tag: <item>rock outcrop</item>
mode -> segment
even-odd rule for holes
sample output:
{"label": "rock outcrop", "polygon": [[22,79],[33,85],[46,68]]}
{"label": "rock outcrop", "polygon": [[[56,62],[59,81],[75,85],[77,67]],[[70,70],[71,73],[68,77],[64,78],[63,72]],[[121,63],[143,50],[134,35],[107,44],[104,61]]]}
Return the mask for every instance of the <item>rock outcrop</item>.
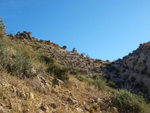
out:
{"label": "rock outcrop", "polygon": [[140,44],[139,48],[128,55],[124,57],[123,58],[113,62],[105,68],[106,72],[107,72],[107,76],[106,78],[116,83],[117,87],[121,88],[124,87],[130,90],[135,93],[143,92],[143,93],[147,95],[148,98],[150,98],[150,42],[142,44]]}

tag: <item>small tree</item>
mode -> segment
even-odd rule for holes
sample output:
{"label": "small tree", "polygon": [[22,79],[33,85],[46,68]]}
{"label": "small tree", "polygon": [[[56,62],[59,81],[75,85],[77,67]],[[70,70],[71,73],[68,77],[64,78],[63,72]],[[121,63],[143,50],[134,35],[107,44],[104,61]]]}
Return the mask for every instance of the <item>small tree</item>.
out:
{"label": "small tree", "polygon": [[0,31],[3,31],[5,27],[5,25],[4,25],[2,20],[0,16]]}
{"label": "small tree", "polygon": [[0,16],[0,37],[3,37],[5,33],[5,25],[4,25],[2,20]]}
{"label": "small tree", "polygon": [[68,47],[65,45],[61,48],[66,49]]}

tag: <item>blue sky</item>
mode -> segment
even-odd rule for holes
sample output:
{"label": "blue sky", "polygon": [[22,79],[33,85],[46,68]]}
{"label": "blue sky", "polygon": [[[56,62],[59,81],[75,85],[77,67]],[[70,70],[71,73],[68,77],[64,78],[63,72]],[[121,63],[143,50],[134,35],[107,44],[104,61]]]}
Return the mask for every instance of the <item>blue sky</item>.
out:
{"label": "blue sky", "polygon": [[88,54],[92,58],[96,58],[104,60],[108,60],[112,61],[121,58],[134,50],[140,45],[138,44],[150,41],[150,0],[0,0],[0,15],[4,21],[4,23],[8,25],[6,29],[7,33],[11,33],[15,34],[19,31],[30,31],[34,37],[45,40],[49,40],[58,44],[61,46],[66,45],[68,50],[72,51],[71,50],[75,47],[79,53],[84,53]]}

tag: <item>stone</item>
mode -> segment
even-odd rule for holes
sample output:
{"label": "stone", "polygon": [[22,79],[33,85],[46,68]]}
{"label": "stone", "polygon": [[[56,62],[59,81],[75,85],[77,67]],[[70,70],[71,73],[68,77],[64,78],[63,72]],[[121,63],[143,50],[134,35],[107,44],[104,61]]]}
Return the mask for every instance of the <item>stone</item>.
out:
{"label": "stone", "polygon": [[18,31],[16,35],[20,35],[20,31],[19,33]]}
{"label": "stone", "polygon": [[52,83],[53,87],[56,85],[60,86],[60,85],[64,84],[64,82],[58,79],[54,78],[52,82],[53,84]]}
{"label": "stone", "polygon": [[55,109],[57,108],[57,105],[55,103],[51,103],[50,106]]}
{"label": "stone", "polygon": [[112,107],[112,112],[114,113],[118,113],[118,111],[116,107]]}
{"label": "stone", "polygon": [[36,74],[36,71],[33,67],[31,70],[31,73]]}
{"label": "stone", "polygon": [[11,34],[9,35],[7,36],[9,36],[13,39],[15,39],[15,35]]}
{"label": "stone", "polygon": [[28,33],[28,37],[31,41],[32,39],[31,33]]}
{"label": "stone", "polygon": [[83,113],[83,110],[80,108],[76,108],[77,113]]}
{"label": "stone", "polygon": [[45,112],[49,110],[49,109],[46,105],[42,104],[40,108],[41,110]]}
{"label": "stone", "polygon": [[29,109],[25,109],[24,108],[23,113],[29,113]]}
{"label": "stone", "polygon": [[0,113],[4,113],[4,110],[2,106],[0,106]]}
{"label": "stone", "polygon": [[28,39],[28,33],[27,35],[24,31],[21,35],[26,39]]}
{"label": "stone", "polygon": [[31,91],[29,95],[30,99],[34,99],[34,95]]}
{"label": "stone", "polygon": [[86,105],[85,108],[88,112],[90,109],[89,105]]}
{"label": "stone", "polygon": [[97,97],[97,102],[99,105],[102,101],[102,99],[98,98]]}
{"label": "stone", "polygon": [[77,103],[78,101],[72,98],[68,98],[67,101],[71,104],[73,105]]}
{"label": "stone", "polygon": [[62,97],[62,100],[67,101],[68,100],[68,96],[67,98],[64,94]]}

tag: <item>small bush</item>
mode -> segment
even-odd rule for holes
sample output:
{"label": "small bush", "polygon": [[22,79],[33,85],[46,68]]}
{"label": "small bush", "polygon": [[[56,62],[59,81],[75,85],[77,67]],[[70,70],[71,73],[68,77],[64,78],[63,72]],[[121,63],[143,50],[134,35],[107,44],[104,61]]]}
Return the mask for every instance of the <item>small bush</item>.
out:
{"label": "small bush", "polygon": [[73,70],[70,71],[70,74],[74,75],[78,75],[79,73],[79,71],[73,69]]}
{"label": "small bush", "polygon": [[108,80],[112,79],[111,78],[111,75],[108,74],[104,77]]}
{"label": "small bush", "polygon": [[43,54],[40,58],[40,60],[45,62],[47,64],[53,64],[54,62],[54,61],[51,57],[44,55]]}
{"label": "small bush", "polygon": [[109,71],[111,72],[116,70],[116,68],[110,64],[108,66]]}
{"label": "small bush", "polygon": [[0,37],[3,37],[5,33],[5,25],[4,25],[2,20],[0,16]]}
{"label": "small bush", "polygon": [[83,81],[87,82],[88,80],[89,79],[85,76],[77,75],[76,77],[79,81]]}
{"label": "small bush", "polygon": [[110,81],[108,82],[108,86],[115,88],[116,86],[116,84],[114,82]]}
{"label": "small bush", "polygon": [[89,112],[91,113],[95,113],[95,111],[93,107],[90,107]]}
{"label": "small bush", "polygon": [[5,48],[4,49],[1,45],[0,50],[0,63],[3,69],[5,69],[9,63],[9,55]]}
{"label": "small bush", "polygon": [[113,73],[117,76],[119,76],[119,72],[117,71],[116,71]]}
{"label": "small bush", "polygon": [[12,74],[15,75],[20,76],[24,75],[24,76],[28,77],[32,76],[33,72],[32,74],[32,62],[28,57],[24,56],[20,50],[18,50],[20,49],[16,50],[15,43],[14,45],[10,39],[9,41],[9,37],[6,36],[6,37],[0,40],[0,61],[1,67],[2,69],[7,71],[7,72]]}
{"label": "small bush", "polygon": [[99,90],[105,90],[107,85],[106,86],[106,82],[104,80],[100,79],[92,81],[93,83],[92,84],[96,86],[98,89]]}
{"label": "small bush", "polygon": [[146,106],[147,104],[147,103],[143,96],[141,95],[137,95],[133,94],[126,90],[120,90],[115,94],[114,99],[114,104],[121,110],[129,110],[131,112],[136,113],[141,112],[143,113],[145,110],[150,109]]}
{"label": "small bush", "polygon": [[104,62],[102,60],[98,59],[97,59],[95,61],[100,63]]}
{"label": "small bush", "polygon": [[8,72],[15,73],[13,74],[20,75],[25,75],[26,77],[30,77],[31,74],[32,76],[31,68],[32,70],[32,62],[30,60],[18,53],[16,56],[16,58],[14,64],[8,68]]}
{"label": "small bush", "polygon": [[100,75],[96,75],[98,74],[92,76],[94,77],[91,78],[95,79],[93,80],[100,79]]}
{"label": "small bush", "polygon": [[103,64],[102,66],[101,64],[100,68],[104,68]]}
{"label": "small bush", "polygon": [[47,72],[51,75],[55,76],[54,77],[64,81],[68,81],[69,79],[68,69],[64,67],[58,66],[60,65],[52,64],[54,65],[50,65],[47,70]]}
{"label": "small bush", "polygon": [[11,54],[10,56],[9,51],[4,50],[6,49],[1,49],[0,54],[0,62],[2,66],[2,68],[7,70],[9,73],[14,74],[18,76],[25,75],[27,77],[31,77],[29,76],[33,73],[31,72],[32,66],[32,62],[30,60],[23,56],[19,53],[18,52],[16,56],[14,57],[16,58],[11,58]]}
{"label": "small bush", "polygon": [[62,48],[62,49],[66,49],[68,47],[64,45]]}
{"label": "small bush", "polygon": [[90,85],[94,85],[97,89],[98,87],[98,90],[105,90],[107,85],[105,80],[99,79],[95,80],[85,76],[78,75],[77,78],[78,80],[86,82]]}

